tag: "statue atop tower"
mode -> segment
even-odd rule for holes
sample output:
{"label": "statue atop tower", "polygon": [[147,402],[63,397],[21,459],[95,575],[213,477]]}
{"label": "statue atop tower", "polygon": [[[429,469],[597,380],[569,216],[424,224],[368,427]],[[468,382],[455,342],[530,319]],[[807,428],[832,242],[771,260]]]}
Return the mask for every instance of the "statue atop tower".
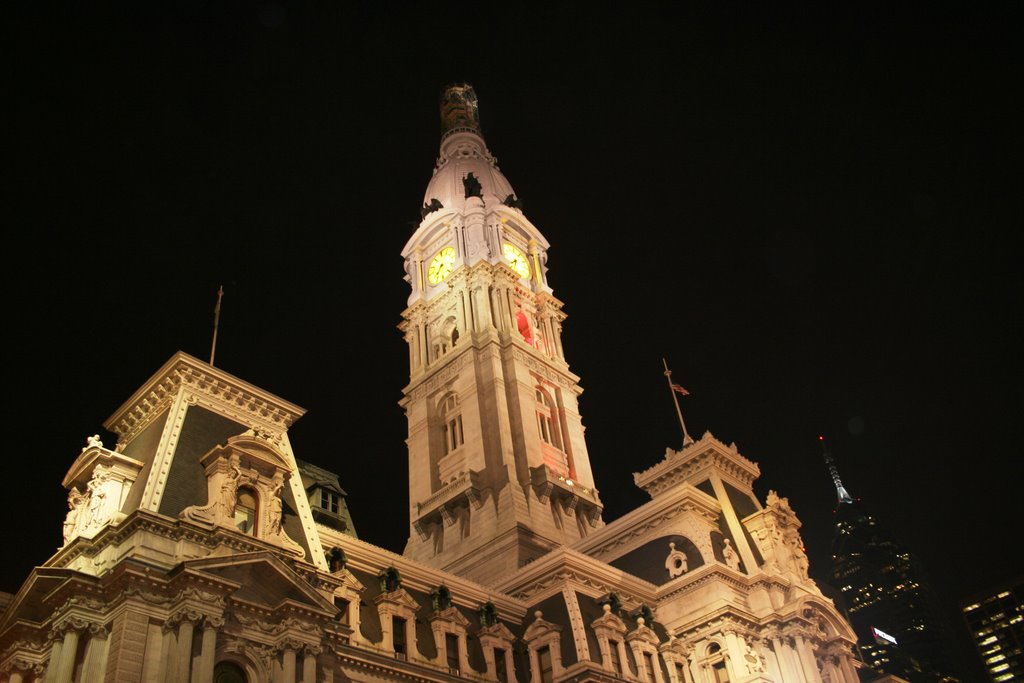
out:
{"label": "statue atop tower", "polygon": [[440,111],[442,128],[442,137],[457,131],[471,131],[481,135],[479,122],[477,96],[472,86],[467,84],[454,84],[445,88],[442,94]]}

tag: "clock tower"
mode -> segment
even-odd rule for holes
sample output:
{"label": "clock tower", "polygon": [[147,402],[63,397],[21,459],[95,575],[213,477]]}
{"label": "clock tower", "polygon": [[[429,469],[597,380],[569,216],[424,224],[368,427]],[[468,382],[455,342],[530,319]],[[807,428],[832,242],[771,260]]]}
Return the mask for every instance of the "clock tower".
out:
{"label": "clock tower", "polygon": [[571,544],[603,525],[602,507],[593,479],[578,407],[579,378],[569,370],[561,343],[562,303],[555,298],[547,279],[547,240],[523,213],[515,193],[488,150],[480,131],[476,95],[469,84],[446,87],[440,100],[442,131],[439,157],[425,194],[420,223],[402,251],[410,293],[400,328],[409,347],[410,380],[401,402],[408,419],[410,534],[404,554],[419,561],[480,581],[517,569],[557,546]]}

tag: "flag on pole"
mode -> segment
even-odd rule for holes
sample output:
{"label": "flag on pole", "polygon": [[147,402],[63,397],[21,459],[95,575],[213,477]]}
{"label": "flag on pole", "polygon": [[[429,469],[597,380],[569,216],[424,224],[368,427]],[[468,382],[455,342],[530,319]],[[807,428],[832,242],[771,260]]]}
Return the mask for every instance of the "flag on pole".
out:
{"label": "flag on pole", "polygon": [[678,384],[672,383],[671,385],[672,389],[682,395],[689,395],[689,392],[685,388]]}

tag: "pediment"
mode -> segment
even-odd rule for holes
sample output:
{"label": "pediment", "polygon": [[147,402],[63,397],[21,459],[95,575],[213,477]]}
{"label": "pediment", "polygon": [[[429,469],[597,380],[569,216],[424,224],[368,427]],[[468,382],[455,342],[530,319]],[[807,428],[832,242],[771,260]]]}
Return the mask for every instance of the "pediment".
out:
{"label": "pediment", "polygon": [[374,598],[375,603],[388,603],[392,605],[403,607],[414,612],[420,610],[420,604],[403,588],[399,588],[389,592],[381,593]]}
{"label": "pediment", "polygon": [[183,570],[208,574],[238,584],[239,588],[230,595],[231,599],[259,606],[274,611],[286,604],[301,605],[316,611],[333,614],[337,608],[300,575],[271,553],[261,552],[195,560],[184,563]]}
{"label": "pediment", "polygon": [[554,633],[561,633],[562,627],[544,619],[539,611],[535,613],[535,619],[524,632],[523,639],[529,641]]}
{"label": "pediment", "polygon": [[[291,471],[291,466],[280,453],[265,440],[249,432],[229,438],[224,446],[220,446],[212,450],[227,449],[238,454],[241,460],[264,464],[273,468]],[[204,460],[209,456],[204,456]]]}

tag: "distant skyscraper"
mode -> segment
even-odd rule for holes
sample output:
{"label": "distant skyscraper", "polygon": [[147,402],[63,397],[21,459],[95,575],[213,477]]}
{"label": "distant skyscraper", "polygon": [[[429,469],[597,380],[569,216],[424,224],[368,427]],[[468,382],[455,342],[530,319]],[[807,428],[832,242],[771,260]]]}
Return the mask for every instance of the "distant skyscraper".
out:
{"label": "distant skyscraper", "polygon": [[830,453],[825,447],[824,455],[835,485],[838,499],[835,511],[835,532],[832,548],[833,562],[831,580],[842,596],[865,663],[881,673],[897,675],[915,683],[960,680],[952,675],[948,657],[948,636],[935,605],[922,569],[908,550],[896,540],[892,533],[876,520],[859,499],[853,498],[844,487]]}
{"label": "distant skyscraper", "polygon": [[1024,577],[1019,577],[1008,585],[989,591],[961,604],[961,611],[967,624],[968,630],[980,656],[984,668],[994,683],[1024,680]]}

